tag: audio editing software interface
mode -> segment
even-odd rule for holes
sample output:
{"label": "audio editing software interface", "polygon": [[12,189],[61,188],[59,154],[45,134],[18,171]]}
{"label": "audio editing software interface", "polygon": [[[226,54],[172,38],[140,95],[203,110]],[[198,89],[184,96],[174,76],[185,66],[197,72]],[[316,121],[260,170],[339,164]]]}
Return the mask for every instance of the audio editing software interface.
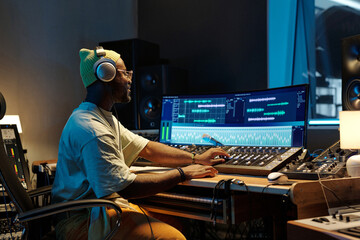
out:
{"label": "audio editing software interface", "polygon": [[163,96],[162,103],[162,110],[160,130],[160,142],[173,145],[189,145],[193,144],[198,145],[215,145],[214,141],[223,145],[236,146],[264,146],[297,147],[305,146],[307,118],[307,108],[308,88],[307,84],[287,87],[270,89],[259,91],[233,93],[200,95],[179,95]]}

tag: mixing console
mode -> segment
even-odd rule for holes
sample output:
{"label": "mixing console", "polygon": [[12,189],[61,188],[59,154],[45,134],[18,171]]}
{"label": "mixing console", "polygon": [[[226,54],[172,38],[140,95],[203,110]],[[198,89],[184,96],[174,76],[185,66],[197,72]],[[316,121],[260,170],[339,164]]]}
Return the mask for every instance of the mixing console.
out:
{"label": "mixing console", "polygon": [[[262,147],[240,146],[221,146],[230,156],[230,158],[226,159],[226,163],[215,165],[215,167],[219,172],[223,173],[238,174],[261,175],[267,175],[271,172],[276,171],[292,160],[295,160],[298,155],[302,152],[302,148],[298,147]],[[193,153],[200,154],[204,152],[212,146],[204,146],[188,145],[184,146],[178,145],[173,146]]]}
{"label": "mixing console", "polygon": [[19,224],[21,223],[11,221],[8,219],[0,219],[0,240],[18,240],[22,239],[23,235],[24,227]]}
{"label": "mixing console", "polygon": [[345,174],[345,168],[346,160],[351,156],[358,153],[357,151],[347,150],[340,149],[340,140],[334,144],[324,151],[318,156],[312,160],[308,160],[308,161],[301,159],[294,160],[288,163],[285,167],[280,170],[280,172],[285,173],[289,178],[296,179],[315,179],[328,177],[334,178],[337,177],[343,177]]}

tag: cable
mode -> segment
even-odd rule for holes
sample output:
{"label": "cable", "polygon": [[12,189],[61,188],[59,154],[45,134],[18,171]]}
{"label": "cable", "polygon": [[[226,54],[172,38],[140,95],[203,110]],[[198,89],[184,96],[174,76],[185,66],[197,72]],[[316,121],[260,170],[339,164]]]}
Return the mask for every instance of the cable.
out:
{"label": "cable", "polygon": [[334,191],[322,183],[320,177],[319,173],[318,172],[319,183],[322,189],[325,200],[327,205],[328,210],[328,212],[330,208],[326,195],[324,188],[325,189],[331,192],[333,195],[337,200],[348,208],[356,210],[360,210],[360,208],[357,208],[352,206],[348,203],[347,203],[338,196],[337,195]]}
{"label": "cable", "polygon": [[262,189],[261,194],[264,194],[265,190],[268,189],[269,185],[270,186],[274,184],[269,184],[267,185]]}
{"label": "cable", "polygon": [[[251,232],[252,226],[252,204],[250,192],[248,186],[244,183],[245,188],[246,188],[249,201],[249,223],[248,227],[246,223],[245,226],[245,228],[248,232],[249,233]],[[249,228],[246,228],[247,227]]]}
{"label": "cable", "polygon": [[144,210],[143,210],[141,206],[138,205],[139,209],[142,211],[146,218],[148,222],[150,228],[151,234],[151,239],[154,239],[155,240],[155,238],[152,227],[150,221],[149,217],[147,215]]}
{"label": "cable", "polygon": [[321,179],[319,171],[317,171],[318,178],[319,182],[320,185],[324,196],[328,211],[329,211],[330,207],[329,206],[328,200],[324,190],[324,186],[322,182],[321,183]]}
{"label": "cable", "polygon": [[[251,220],[251,201],[249,189],[248,187],[243,180],[232,178],[234,179],[221,180],[216,184],[213,190],[213,196],[211,204],[211,220],[213,220],[213,226],[216,226],[217,212],[217,206],[219,203],[219,191],[223,185],[225,185],[224,190],[224,198],[228,198],[228,209],[230,208],[231,204],[231,193],[230,195],[231,184],[235,184],[241,186],[245,186],[246,190],[249,195],[248,194],[249,202],[249,206],[250,212],[249,217]],[[232,236],[230,235],[236,236],[237,231],[239,227],[236,224],[235,229],[231,223],[230,224],[225,235],[225,239],[227,239]],[[245,222],[244,224],[244,230],[240,231],[241,237],[246,231],[250,233],[251,225],[250,223],[249,227]],[[227,216],[230,217],[230,211]]]}
{"label": "cable", "polygon": [[225,180],[220,180],[215,186],[213,190],[213,195],[211,205],[211,210],[210,219],[213,220],[213,226],[217,225],[216,224],[217,213],[216,213],[218,202],[218,193],[220,188],[225,182]]}
{"label": "cable", "polygon": [[[315,155],[317,151],[318,152],[322,153],[324,150],[325,149],[323,149],[317,149],[313,151],[310,155]],[[319,155],[319,154],[318,153],[318,155]]]}
{"label": "cable", "polygon": [[48,167],[47,163],[42,163],[44,164],[40,164],[42,165],[44,169],[44,173],[46,178],[46,182],[45,185],[51,185],[50,180],[51,169]]}

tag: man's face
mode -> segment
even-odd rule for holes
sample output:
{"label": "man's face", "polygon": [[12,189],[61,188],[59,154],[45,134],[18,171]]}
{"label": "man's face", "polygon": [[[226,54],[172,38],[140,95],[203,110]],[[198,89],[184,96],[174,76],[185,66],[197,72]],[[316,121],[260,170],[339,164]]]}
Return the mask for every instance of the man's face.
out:
{"label": "man's face", "polygon": [[123,60],[120,58],[116,63],[116,69],[117,67],[116,75],[113,81],[111,81],[112,93],[113,101],[116,103],[126,103],[130,102],[131,98],[130,94],[132,94],[130,90],[132,81],[131,77],[128,77],[125,72],[121,71],[122,70],[126,70],[126,67]]}

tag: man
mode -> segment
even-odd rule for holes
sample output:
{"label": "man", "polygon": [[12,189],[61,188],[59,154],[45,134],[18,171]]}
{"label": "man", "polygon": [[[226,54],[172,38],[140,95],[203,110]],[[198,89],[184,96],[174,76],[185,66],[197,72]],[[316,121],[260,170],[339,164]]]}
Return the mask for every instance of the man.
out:
{"label": "man", "polygon": [[[87,90],[85,101],[73,112],[63,130],[59,145],[59,151],[55,181],[53,185],[52,196],[53,202],[61,202],[78,199],[101,198],[113,199],[123,209],[121,225],[114,239],[184,239],[183,235],[174,228],[170,226],[144,214],[139,207],[129,203],[126,199],[139,198],[155,194],[171,188],[181,182],[189,179],[215,176],[217,172],[211,165],[223,162],[222,158],[215,159],[217,155],[228,156],[226,152],[219,148],[213,148],[200,155],[196,155],[155,142],[150,141],[132,133],[120,124],[110,111],[114,103],[126,103],[130,101],[130,88],[132,80],[132,72],[126,70],[124,62],[116,52],[99,48],[95,50],[80,49],[80,71],[83,82]],[[100,239],[109,231],[112,218],[111,212],[103,208],[94,208],[89,211],[79,211],[66,216],[60,215],[56,222],[57,239]],[[174,169],[161,174],[145,175],[136,175],[130,171],[129,166],[139,157],[158,163],[165,164],[170,163],[185,167]]]}

